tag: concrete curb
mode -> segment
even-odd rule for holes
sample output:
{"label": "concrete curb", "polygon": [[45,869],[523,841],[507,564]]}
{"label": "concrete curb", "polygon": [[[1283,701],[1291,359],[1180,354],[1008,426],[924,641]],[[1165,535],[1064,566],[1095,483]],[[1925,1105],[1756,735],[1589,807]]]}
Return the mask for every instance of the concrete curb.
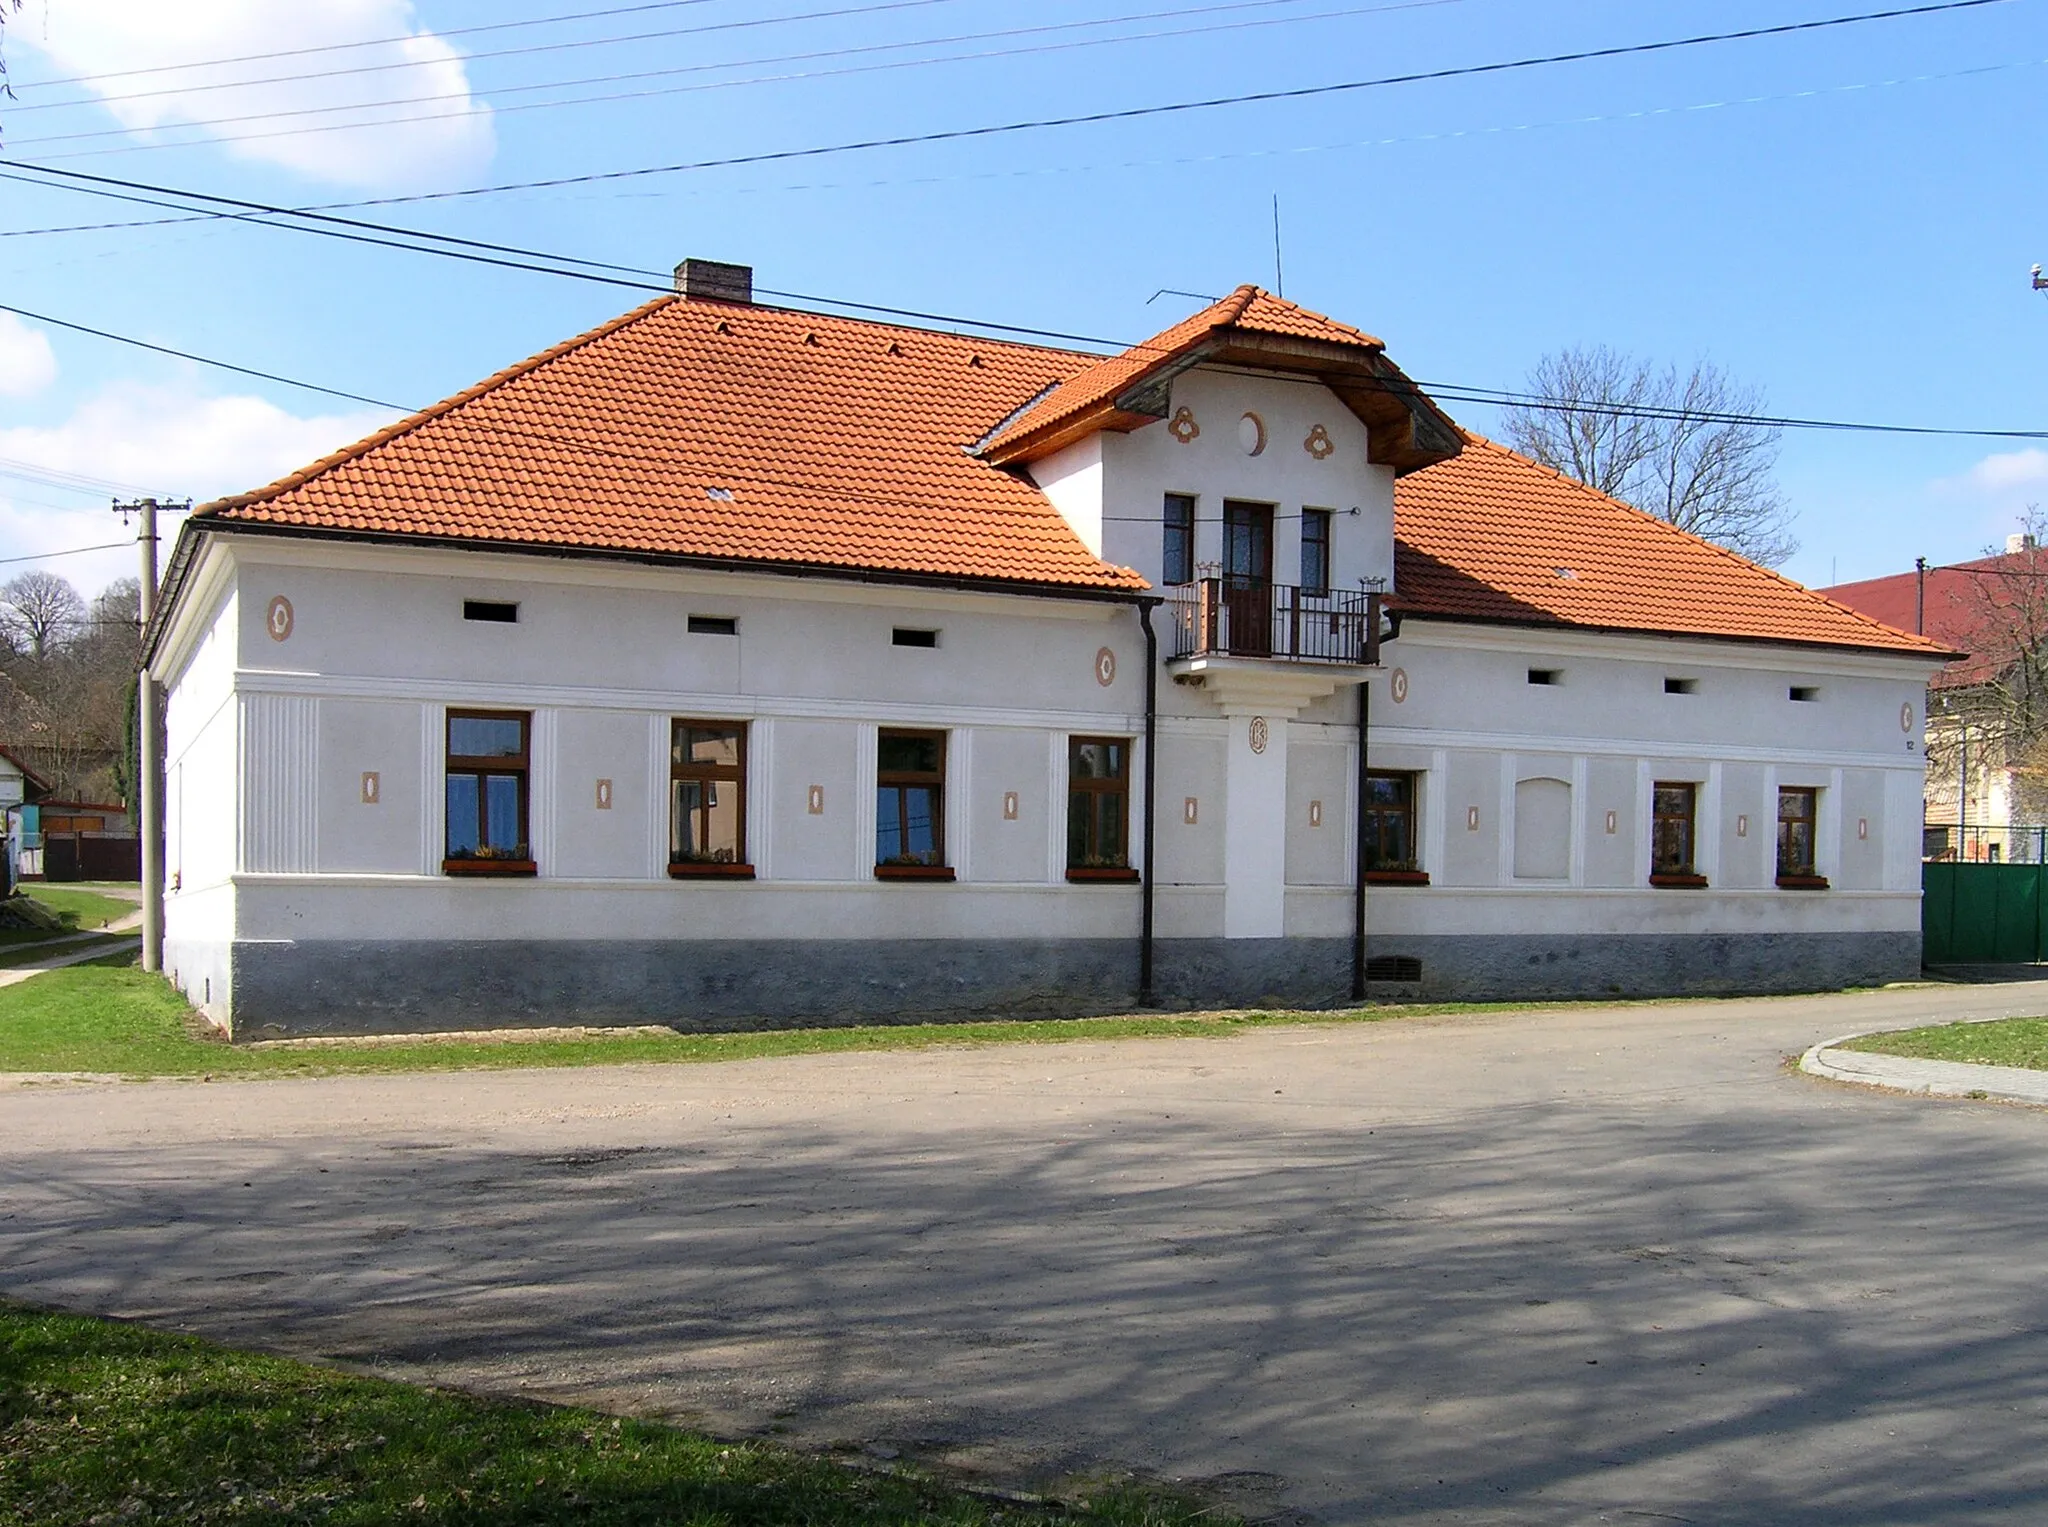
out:
{"label": "concrete curb", "polygon": [[[1797,1065],[1806,1074],[1842,1083],[1922,1095],[2005,1101],[2048,1107],[2048,1071],[1922,1059],[1840,1049],[1851,1040],[1901,1029],[1874,1029],[1843,1034],[1809,1047]],[[1980,1022],[2004,1021],[1997,1016],[1963,1021]]]}

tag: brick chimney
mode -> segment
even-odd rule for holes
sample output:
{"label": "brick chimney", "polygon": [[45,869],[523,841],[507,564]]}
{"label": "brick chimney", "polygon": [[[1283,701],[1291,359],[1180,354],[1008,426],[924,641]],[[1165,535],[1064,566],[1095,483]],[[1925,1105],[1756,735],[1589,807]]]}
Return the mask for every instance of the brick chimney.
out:
{"label": "brick chimney", "polygon": [[675,291],[685,298],[747,304],[752,302],[752,270],[751,266],[688,258],[674,268]]}

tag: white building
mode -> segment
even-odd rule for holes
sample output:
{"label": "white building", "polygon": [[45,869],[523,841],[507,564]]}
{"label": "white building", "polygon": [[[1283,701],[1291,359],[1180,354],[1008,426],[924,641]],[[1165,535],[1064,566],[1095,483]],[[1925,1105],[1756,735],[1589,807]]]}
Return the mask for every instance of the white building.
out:
{"label": "white building", "polygon": [[[1921,698],[1941,653],[1456,429],[1366,335],[1247,287],[1122,356],[1100,357],[754,305],[745,268],[686,262],[678,291],[269,487],[193,514],[174,551],[148,652],[168,696],[166,967],[194,1002],[241,1034],[619,1021],[716,1027],[983,1012],[1118,1011],[1139,1001],[1339,1003],[1360,987],[1456,997],[1815,988],[1917,971]],[[1400,631],[1376,653],[1382,590]]]}

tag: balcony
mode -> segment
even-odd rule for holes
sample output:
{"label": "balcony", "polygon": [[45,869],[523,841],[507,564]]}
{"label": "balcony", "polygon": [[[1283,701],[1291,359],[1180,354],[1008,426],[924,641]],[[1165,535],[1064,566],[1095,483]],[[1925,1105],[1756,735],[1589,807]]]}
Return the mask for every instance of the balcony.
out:
{"label": "balcony", "polygon": [[1375,666],[1379,663],[1382,594],[1375,592],[1311,592],[1292,586],[1227,577],[1206,577],[1169,589],[1165,606],[1172,617],[1171,660],[1252,659],[1270,663]]}

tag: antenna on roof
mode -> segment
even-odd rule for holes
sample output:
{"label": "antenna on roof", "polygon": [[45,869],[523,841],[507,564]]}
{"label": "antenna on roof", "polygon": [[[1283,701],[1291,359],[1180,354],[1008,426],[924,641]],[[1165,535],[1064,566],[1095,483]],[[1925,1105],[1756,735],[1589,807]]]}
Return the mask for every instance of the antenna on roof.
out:
{"label": "antenna on roof", "polygon": [[1273,209],[1273,226],[1275,273],[1275,294],[1284,298],[1284,277],[1282,260],[1280,200],[1276,192],[1272,197]]}

